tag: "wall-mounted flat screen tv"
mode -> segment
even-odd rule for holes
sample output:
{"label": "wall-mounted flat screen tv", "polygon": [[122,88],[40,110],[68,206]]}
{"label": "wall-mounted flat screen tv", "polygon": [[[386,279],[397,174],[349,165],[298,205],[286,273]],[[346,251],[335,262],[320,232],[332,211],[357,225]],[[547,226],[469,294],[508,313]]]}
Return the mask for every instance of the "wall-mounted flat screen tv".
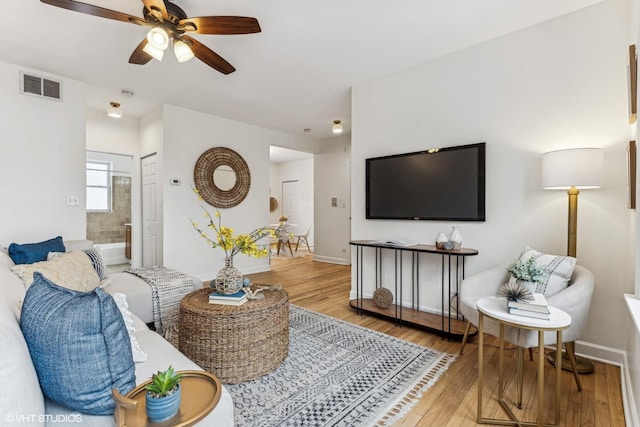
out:
{"label": "wall-mounted flat screen tv", "polygon": [[366,159],[366,219],[374,219],[441,220],[446,221],[485,221],[485,142],[467,145],[451,147]]}

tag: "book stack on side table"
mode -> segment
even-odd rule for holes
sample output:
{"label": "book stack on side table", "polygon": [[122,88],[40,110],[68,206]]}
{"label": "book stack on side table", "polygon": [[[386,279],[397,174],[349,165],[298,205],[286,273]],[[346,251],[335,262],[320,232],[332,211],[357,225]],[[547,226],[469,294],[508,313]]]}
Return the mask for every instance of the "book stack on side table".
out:
{"label": "book stack on side table", "polygon": [[509,314],[546,320],[550,320],[550,313],[546,299],[542,293],[534,293],[533,295],[534,299],[527,301],[508,301],[508,310]]}
{"label": "book stack on side table", "polygon": [[229,305],[238,306],[242,305],[248,301],[247,294],[242,290],[236,293],[227,295],[214,291],[209,294],[209,303],[212,304]]}

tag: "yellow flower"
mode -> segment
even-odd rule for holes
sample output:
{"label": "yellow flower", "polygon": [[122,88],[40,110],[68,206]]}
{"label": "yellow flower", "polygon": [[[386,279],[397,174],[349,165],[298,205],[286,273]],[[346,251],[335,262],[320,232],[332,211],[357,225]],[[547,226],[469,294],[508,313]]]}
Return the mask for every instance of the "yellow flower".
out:
{"label": "yellow flower", "polygon": [[[208,221],[207,228],[213,230],[216,234],[214,238],[210,238],[205,232],[201,230],[197,223],[191,220],[192,226],[207,242],[213,248],[221,247],[225,252],[226,256],[233,256],[238,253],[242,253],[252,257],[263,257],[268,255],[268,250],[265,248],[259,248],[256,242],[266,236],[274,236],[274,230],[267,228],[259,228],[247,234],[240,234],[234,237],[234,229],[221,225],[221,214],[216,208],[213,218],[202,204],[201,206]],[[198,194],[198,190],[194,189],[194,193]]]}

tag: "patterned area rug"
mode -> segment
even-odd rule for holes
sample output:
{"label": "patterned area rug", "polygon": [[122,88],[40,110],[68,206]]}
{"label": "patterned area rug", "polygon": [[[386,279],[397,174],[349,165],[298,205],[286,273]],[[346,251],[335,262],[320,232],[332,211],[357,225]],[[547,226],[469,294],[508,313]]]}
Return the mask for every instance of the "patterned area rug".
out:
{"label": "patterned area rug", "polygon": [[290,309],[290,346],[288,358],[275,372],[256,380],[234,385],[225,385],[233,397],[235,408],[235,425],[241,427],[321,426],[387,426],[400,419],[449,366],[455,360],[455,356],[442,353],[371,330],[338,320],[292,305]]}

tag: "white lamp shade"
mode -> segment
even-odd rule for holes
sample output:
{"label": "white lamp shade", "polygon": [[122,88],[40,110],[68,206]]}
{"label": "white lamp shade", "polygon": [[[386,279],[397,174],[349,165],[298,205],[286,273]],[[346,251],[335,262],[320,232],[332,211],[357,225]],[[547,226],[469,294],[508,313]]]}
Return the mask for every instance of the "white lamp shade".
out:
{"label": "white lamp shade", "polygon": [[148,43],[152,45],[156,48],[160,50],[164,50],[168,48],[169,42],[169,37],[167,33],[163,28],[159,27],[154,27],[147,33],[147,39]]}
{"label": "white lamp shade", "polygon": [[182,40],[176,40],[174,43],[173,48],[176,58],[180,63],[189,61],[195,56],[188,44]]}
{"label": "white lamp shade", "polygon": [[332,127],[332,131],[334,134],[338,134],[343,132],[343,127],[340,120],[334,120],[334,123]]}
{"label": "white lamp shade", "polygon": [[161,62],[164,54],[164,51],[155,47],[151,43],[147,43],[142,50],[151,56],[155,59]]}
{"label": "white lamp shade", "polygon": [[550,152],[543,154],[542,163],[542,186],[544,189],[559,190],[565,190],[574,187],[578,189],[586,189],[599,188],[601,185],[603,165],[603,150],[596,148],[577,148]]}

